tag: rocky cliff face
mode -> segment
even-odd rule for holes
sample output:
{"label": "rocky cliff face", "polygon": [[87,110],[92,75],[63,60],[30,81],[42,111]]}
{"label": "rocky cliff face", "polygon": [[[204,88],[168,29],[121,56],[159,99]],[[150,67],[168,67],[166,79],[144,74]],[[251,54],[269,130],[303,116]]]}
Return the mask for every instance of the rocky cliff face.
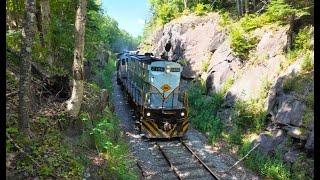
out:
{"label": "rocky cliff face", "polygon": [[[151,50],[156,56],[167,55],[169,60],[180,62],[184,67],[183,76],[187,78],[192,78],[201,77],[206,83],[208,94],[219,91],[228,78],[233,78],[233,83],[227,92],[225,98],[226,102],[225,105],[218,113],[222,121],[227,124],[231,122],[230,108],[234,107],[234,102],[238,100],[248,100],[257,98],[261,98],[261,87],[266,86],[268,94],[265,105],[268,116],[272,120],[268,129],[271,133],[262,133],[257,140],[265,145],[260,148],[263,152],[268,153],[275,150],[278,145],[285,142],[285,139],[289,138],[298,139],[303,142],[305,149],[313,152],[313,144],[314,138],[313,131],[313,119],[309,120],[308,123],[303,122],[303,117],[306,105],[304,98],[298,98],[298,96],[305,97],[307,93],[284,92],[283,87],[283,80],[288,77],[292,76],[292,73],[299,73],[302,60],[299,56],[296,61],[288,67],[283,68],[282,64],[286,61],[285,52],[287,48],[289,26],[276,27],[266,26],[256,29],[253,33],[259,41],[256,47],[250,54],[250,61],[244,61],[234,56],[230,44],[230,38],[226,32],[219,24],[219,15],[216,13],[211,13],[204,17],[199,17],[192,15],[182,17],[167,24],[151,36]],[[313,80],[306,82],[302,92],[313,92]],[[170,50],[166,55],[165,46],[170,47]],[[292,152],[291,149],[286,149],[284,153]],[[307,76],[313,78],[313,73]]]}

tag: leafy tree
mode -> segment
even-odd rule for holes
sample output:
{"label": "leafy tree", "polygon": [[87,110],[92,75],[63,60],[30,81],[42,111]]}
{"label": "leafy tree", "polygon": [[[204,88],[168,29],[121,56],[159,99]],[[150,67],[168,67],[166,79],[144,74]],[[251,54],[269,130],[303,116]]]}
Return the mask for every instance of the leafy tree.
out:
{"label": "leafy tree", "polygon": [[79,113],[82,101],[84,88],[83,79],[84,81],[83,74],[83,67],[84,45],[85,27],[86,21],[87,1],[85,0],[79,0],[79,4],[77,10],[75,24],[75,47],[74,51],[73,72],[73,87],[72,94],[70,100],[67,101],[67,109],[72,116],[77,117]]}

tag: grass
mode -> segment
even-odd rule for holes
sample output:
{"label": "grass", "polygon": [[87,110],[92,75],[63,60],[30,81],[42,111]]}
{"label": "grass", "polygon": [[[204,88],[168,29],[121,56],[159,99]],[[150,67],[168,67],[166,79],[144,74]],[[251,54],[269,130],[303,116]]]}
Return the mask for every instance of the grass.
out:
{"label": "grass", "polygon": [[220,93],[224,95],[231,87],[232,86],[234,82],[234,78],[232,76],[228,76],[225,81],[225,83],[221,86]]}
{"label": "grass", "polygon": [[303,118],[302,122],[305,127],[309,127],[313,122],[314,124],[314,91],[309,92],[307,95],[306,95],[304,99],[306,104],[306,108],[304,110],[303,114]]}
{"label": "grass", "polygon": [[305,86],[308,84],[313,82],[313,76],[310,75],[312,74],[306,73],[300,73],[296,74],[294,73],[290,75],[285,77],[283,81],[283,91],[286,93],[295,92],[293,93],[299,94],[303,94],[305,89]]}
{"label": "grass", "polygon": [[186,66],[188,64],[188,60],[186,59],[183,59],[179,60],[179,62],[182,66]]}
{"label": "grass", "polygon": [[246,101],[237,101],[234,108],[235,115],[234,118],[235,125],[243,131],[246,132],[246,131],[255,132],[261,131],[265,124],[265,119],[266,111],[262,102],[258,100],[250,100]]}
{"label": "grass", "polygon": [[[253,151],[244,161],[244,164],[251,169],[255,171],[259,172],[259,174],[267,177],[273,179],[291,179],[290,167],[283,162],[282,159],[281,155],[278,151],[274,156],[268,156],[261,153],[257,151]],[[238,155],[242,157],[243,156],[252,148],[252,143],[249,141],[245,139],[243,143],[240,147],[238,153]]]}
{"label": "grass", "polygon": [[284,69],[285,69],[290,65],[296,61],[299,57],[303,58],[301,65],[301,67],[302,71],[307,72],[313,70],[314,66],[314,58],[313,60],[314,50],[313,52],[314,46],[313,38],[314,34],[314,27],[310,25],[311,26],[305,26],[304,28],[300,29],[295,39],[294,38],[293,46],[286,54],[286,59],[288,59],[281,64],[283,70]]}
{"label": "grass", "polygon": [[220,107],[222,103],[223,96],[220,94],[214,94],[211,96],[207,96],[203,95],[205,90],[204,86],[202,83],[198,82],[193,82],[188,92],[189,96],[189,99],[191,99],[194,101],[189,101],[190,113],[190,118],[191,122],[196,128],[202,132],[210,134],[209,135],[209,142],[213,143],[212,142],[221,135],[223,129],[222,124],[219,118],[217,117],[216,117],[215,113]]}
{"label": "grass", "polygon": [[314,68],[314,60],[311,56],[311,52],[309,51],[307,51],[306,54],[305,54],[301,64],[301,69],[306,72],[312,71]]}
{"label": "grass", "polygon": [[[266,177],[268,179],[308,179],[313,179],[308,174],[308,172],[313,165],[313,160],[306,157],[305,153],[299,153],[298,158],[291,166],[283,161],[283,154],[281,154],[279,150],[276,149],[275,154],[272,156],[265,155],[256,150],[252,151],[247,158],[243,161],[245,166],[257,172],[261,175]],[[256,134],[253,138],[250,136],[243,137],[243,141],[239,148],[237,154],[241,157],[247,154],[249,150],[253,147],[252,141],[256,138]],[[288,139],[287,143],[292,143],[290,139]]]}
{"label": "grass", "polygon": [[208,70],[208,68],[210,64],[210,60],[204,60],[202,64],[202,70],[203,72],[207,72]]}

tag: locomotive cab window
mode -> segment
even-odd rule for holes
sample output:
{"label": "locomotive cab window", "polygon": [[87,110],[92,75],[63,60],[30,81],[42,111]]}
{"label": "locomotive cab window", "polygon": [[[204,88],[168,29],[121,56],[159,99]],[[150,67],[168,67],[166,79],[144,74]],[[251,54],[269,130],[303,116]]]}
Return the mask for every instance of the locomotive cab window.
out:
{"label": "locomotive cab window", "polygon": [[122,59],[121,64],[124,65],[125,65],[125,59]]}
{"label": "locomotive cab window", "polygon": [[151,71],[157,71],[164,72],[165,70],[165,68],[163,67],[151,67]]}
{"label": "locomotive cab window", "polygon": [[170,72],[180,72],[180,68],[172,68],[171,67]]}

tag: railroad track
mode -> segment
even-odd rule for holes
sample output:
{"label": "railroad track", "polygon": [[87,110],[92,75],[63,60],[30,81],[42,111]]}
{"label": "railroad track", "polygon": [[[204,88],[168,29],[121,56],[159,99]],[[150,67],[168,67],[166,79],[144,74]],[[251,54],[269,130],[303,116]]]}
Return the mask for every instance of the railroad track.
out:
{"label": "railroad track", "polygon": [[219,180],[219,177],[209,168],[207,164],[198,157],[195,153],[186,143],[181,140],[175,140],[177,141],[163,142],[154,142],[154,149],[153,147],[154,154],[159,160],[159,165],[164,169],[160,174],[169,174],[170,178],[160,175],[166,179],[178,179],[182,180],[189,179],[201,179],[207,180],[212,179]]}

